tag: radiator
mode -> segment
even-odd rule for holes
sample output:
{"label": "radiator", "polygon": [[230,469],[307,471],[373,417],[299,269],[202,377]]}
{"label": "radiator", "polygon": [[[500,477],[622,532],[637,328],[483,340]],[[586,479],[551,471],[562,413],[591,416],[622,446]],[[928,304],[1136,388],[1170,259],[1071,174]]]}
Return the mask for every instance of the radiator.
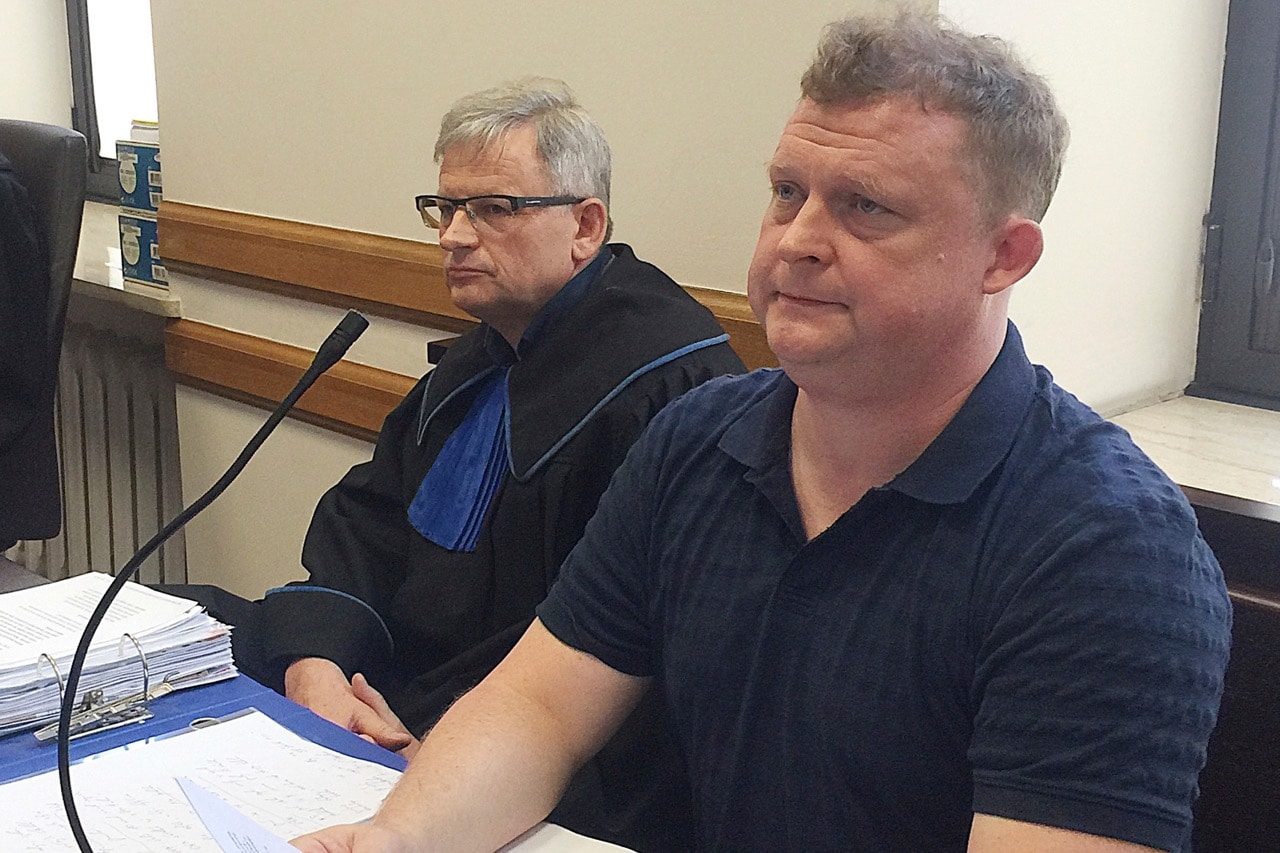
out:
{"label": "radiator", "polygon": [[[181,510],[181,485],[174,383],[164,364],[162,348],[78,323],[67,323],[61,360],[56,418],[63,501],[63,528],[57,539],[21,542],[9,556],[33,571],[55,580],[92,570],[115,574],[142,545]],[[182,583],[186,581],[185,546],[181,530],[143,564],[136,577],[143,582]]]}

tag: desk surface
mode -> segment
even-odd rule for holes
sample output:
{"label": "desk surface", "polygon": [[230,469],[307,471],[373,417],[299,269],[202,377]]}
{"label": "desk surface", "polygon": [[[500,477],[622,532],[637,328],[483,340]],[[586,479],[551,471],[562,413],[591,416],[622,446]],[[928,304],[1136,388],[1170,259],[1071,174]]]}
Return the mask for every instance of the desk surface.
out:
{"label": "desk surface", "polygon": [[1280,412],[1191,397],[1181,397],[1114,417],[1113,421],[1128,430],[1136,443],[1186,492],[1193,503],[1261,519],[1280,521]]}
{"label": "desk surface", "polygon": [[[249,707],[256,708],[303,737],[344,754],[373,761],[401,771],[406,765],[405,760],[350,733],[244,676],[228,681],[171,694],[152,704],[157,718],[144,723],[98,734],[72,742],[72,761],[104,750],[183,729],[199,718],[224,716]],[[0,739],[0,783],[56,767],[56,745],[39,743],[30,731]],[[553,824],[541,823],[503,850],[525,853],[606,853],[612,851],[627,852],[622,848],[575,834]]]}
{"label": "desk surface", "polygon": [[21,565],[8,560],[0,553],[0,593],[13,591],[43,584],[48,582],[46,578],[31,572]]}

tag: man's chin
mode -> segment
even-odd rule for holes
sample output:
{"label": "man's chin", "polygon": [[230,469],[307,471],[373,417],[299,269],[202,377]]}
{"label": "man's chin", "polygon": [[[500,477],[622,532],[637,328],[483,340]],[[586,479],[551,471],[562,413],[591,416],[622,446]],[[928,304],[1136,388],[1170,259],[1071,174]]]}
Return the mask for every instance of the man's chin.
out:
{"label": "man's chin", "polygon": [[783,366],[789,364],[819,364],[834,357],[837,347],[833,335],[816,326],[802,323],[789,322],[775,315],[770,317],[765,326],[767,340],[770,348]]}
{"label": "man's chin", "polygon": [[797,340],[793,338],[784,338],[776,342],[770,339],[770,347],[777,358],[780,366],[789,371],[798,368],[820,367],[834,362],[834,353],[830,345],[819,341],[805,340]]}
{"label": "man's chin", "polygon": [[446,281],[450,298],[456,307],[475,316],[475,309],[482,310],[487,301],[484,297],[482,289],[476,283]]}

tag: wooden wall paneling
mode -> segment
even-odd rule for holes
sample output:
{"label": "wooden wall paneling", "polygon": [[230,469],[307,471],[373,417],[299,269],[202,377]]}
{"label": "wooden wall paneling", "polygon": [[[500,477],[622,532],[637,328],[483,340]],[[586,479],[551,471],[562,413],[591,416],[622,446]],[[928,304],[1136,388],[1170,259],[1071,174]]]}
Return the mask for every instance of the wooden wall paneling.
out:
{"label": "wooden wall paneling", "polygon": [[684,288],[714,314],[721,325],[730,336],[730,344],[749,369],[778,366],[777,359],[769,348],[762,328],[749,307],[745,295],[706,288],[687,286]]}
{"label": "wooden wall paneling", "polygon": [[451,303],[443,280],[442,251],[434,244],[165,201],[158,215],[162,258],[300,286],[307,289],[354,297],[454,319],[468,318]]}
{"label": "wooden wall paneling", "polygon": [[[188,320],[171,321],[165,332],[165,361],[179,382],[272,410],[294,385],[315,355],[308,350]],[[344,360],[322,375],[297,403],[293,412],[301,419],[370,441],[374,440],[386,416],[410,390],[417,379]]]}
{"label": "wooden wall paneling", "polygon": [[[452,304],[443,277],[443,252],[434,244],[179,203],[165,200],[158,211],[160,255],[176,270],[327,304],[351,304],[376,313],[457,332],[475,323]],[[713,312],[731,336],[731,344],[749,368],[777,364],[742,294],[689,286],[688,290]]]}

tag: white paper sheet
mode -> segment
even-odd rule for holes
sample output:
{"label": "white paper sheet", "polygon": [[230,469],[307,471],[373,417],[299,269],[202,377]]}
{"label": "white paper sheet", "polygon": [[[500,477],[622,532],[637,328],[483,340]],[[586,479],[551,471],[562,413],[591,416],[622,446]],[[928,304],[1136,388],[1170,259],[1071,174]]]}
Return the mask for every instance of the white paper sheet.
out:
{"label": "white paper sheet", "polygon": [[295,849],[284,840],[272,834],[214,795],[186,777],[178,776],[176,780],[192,808],[223,853],[295,853]]}
{"label": "white paper sheet", "polygon": [[[94,608],[113,578],[100,573],[86,573],[56,583],[40,585],[0,596],[0,667],[30,664],[42,652],[57,656],[69,654]],[[127,584],[99,627],[99,633],[114,640],[126,632],[138,634],[172,622],[194,607],[194,603],[159,593],[137,584]]]}
{"label": "white paper sheet", "polygon": [[[277,836],[287,839],[330,824],[356,821],[371,815],[400,774],[396,771],[328,750],[296,735],[260,713],[255,712],[208,728],[105,752],[72,767],[72,785],[81,822],[94,849],[100,853],[219,853],[219,849],[192,809],[174,777],[186,776]],[[8,853],[77,851],[62,808],[56,771],[0,785],[0,849]]]}

